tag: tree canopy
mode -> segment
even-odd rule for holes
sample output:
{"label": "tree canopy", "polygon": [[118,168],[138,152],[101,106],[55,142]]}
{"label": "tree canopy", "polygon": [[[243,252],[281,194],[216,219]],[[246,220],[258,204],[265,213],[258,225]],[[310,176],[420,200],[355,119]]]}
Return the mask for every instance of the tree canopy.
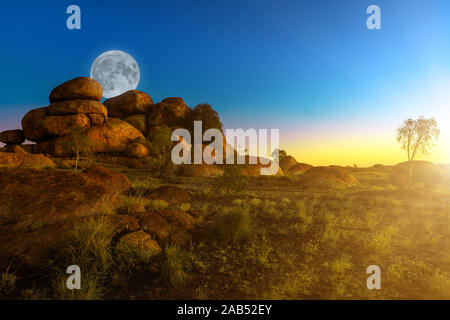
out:
{"label": "tree canopy", "polygon": [[423,156],[429,154],[430,150],[434,145],[433,141],[439,139],[440,131],[435,118],[429,118],[427,119],[422,116],[415,120],[410,118],[404,121],[402,125],[397,130],[397,141],[400,143],[401,147],[407,151],[408,159],[410,161],[414,160],[418,156],[422,155]]}
{"label": "tree canopy", "polygon": [[191,110],[187,116],[186,121],[186,127],[192,133],[194,129],[194,121],[202,121],[202,128],[203,134],[207,130],[213,128],[218,129],[222,132],[222,124],[219,116],[217,112],[213,109],[211,105],[207,103],[203,103],[198,105]]}

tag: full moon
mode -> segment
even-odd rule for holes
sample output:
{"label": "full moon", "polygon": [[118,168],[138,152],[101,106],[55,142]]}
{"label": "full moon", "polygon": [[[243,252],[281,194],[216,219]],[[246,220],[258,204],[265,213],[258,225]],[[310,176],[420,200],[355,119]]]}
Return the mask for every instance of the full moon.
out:
{"label": "full moon", "polygon": [[109,98],[117,96],[127,91],[136,89],[140,80],[140,71],[136,60],[130,55],[125,52],[118,50],[113,50],[105,52],[96,58],[91,68],[90,76],[101,84],[103,91],[103,95],[105,98]]}

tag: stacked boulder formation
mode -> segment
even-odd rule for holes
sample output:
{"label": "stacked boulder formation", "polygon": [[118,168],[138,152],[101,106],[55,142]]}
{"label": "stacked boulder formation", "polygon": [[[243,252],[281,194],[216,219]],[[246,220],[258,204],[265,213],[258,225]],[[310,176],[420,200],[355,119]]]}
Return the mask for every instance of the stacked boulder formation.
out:
{"label": "stacked boulder formation", "polygon": [[162,100],[161,102],[154,104],[152,98],[146,93],[136,90],[130,90],[118,96],[106,100],[103,104],[107,107],[109,116],[114,118],[118,118],[130,124],[139,130],[145,137],[153,127],[159,127],[164,125],[173,128],[182,127],[185,118],[191,109],[187,106],[182,98],[176,97],[170,97]]}
{"label": "stacked boulder formation", "polygon": [[[117,119],[108,119],[108,109],[100,102],[103,94],[101,85],[96,80],[86,77],[79,77],[66,82],[52,90],[49,97],[50,102],[49,106],[36,109],[29,111],[22,120],[23,133],[25,138],[36,143],[32,152],[48,154],[58,157],[71,156],[75,153],[74,147],[75,129],[82,129],[85,135],[90,139],[90,151],[94,153],[115,153],[131,157],[145,157],[148,152],[143,134],[128,122]],[[128,104],[136,107],[140,102],[136,97],[129,99]]]}
{"label": "stacked boulder formation", "polygon": [[147,94],[137,90],[130,90],[118,96],[106,100],[104,104],[107,108],[110,117],[124,120],[140,131],[143,135],[147,135],[148,131],[147,129],[146,116],[150,111],[153,105],[153,99]]}
{"label": "stacked boulder formation", "polygon": [[148,116],[147,124],[150,130],[153,127],[158,127],[164,125],[173,128],[183,127],[185,119],[191,110],[185,103],[183,99],[178,97],[170,97],[164,99],[159,103],[155,104],[152,109]]}
{"label": "stacked boulder formation", "polygon": [[[58,158],[66,158],[85,153],[94,154],[103,154],[108,157],[120,156],[135,159],[126,159],[125,163],[132,161],[139,167],[143,167],[143,162],[139,160],[150,155],[151,143],[146,138],[157,133],[165,127],[173,130],[177,128],[191,128],[193,119],[205,117],[218,117],[217,113],[210,107],[206,109],[206,115],[202,115],[203,109],[198,110],[189,108],[181,97],[168,97],[157,103],[146,93],[138,90],[130,90],[120,95],[101,102],[103,91],[101,85],[94,79],[87,77],[78,77],[62,84],[53,89],[49,96],[49,105],[31,110],[22,119],[22,130],[9,130],[0,133],[0,141],[8,146],[20,145],[26,140],[36,143],[21,146],[29,153],[49,155]],[[223,169],[220,165],[210,166],[203,165],[184,165],[177,169],[181,174],[195,176],[215,176],[223,174]],[[224,146],[229,147],[224,138]]]}

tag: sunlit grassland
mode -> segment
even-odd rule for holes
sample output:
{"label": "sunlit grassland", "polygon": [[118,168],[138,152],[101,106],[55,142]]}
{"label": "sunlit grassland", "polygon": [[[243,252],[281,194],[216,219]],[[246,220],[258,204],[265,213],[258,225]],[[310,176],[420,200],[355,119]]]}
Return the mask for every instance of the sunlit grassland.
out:
{"label": "sunlit grassland", "polygon": [[[192,258],[203,266],[200,270],[192,269],[190,280],[182,287],[162,293],[154,293],[156,297],[202,298],[221,299],[231,298],[266,299],[450,299],[450,188],[446,186],[426,186],[420,185],[410,189],[396,187],[389,182],[389,172],[355,169],[353,173],[361,182],[360,186],[345,190],[304,190],[297,187],[295,179],[279,178],[251,178],[245,193],[223,193],[209,187],[208,179],[194,178],[184,180],[183,187],[192,189],[195,196],[190,209],[197,215],[198,231],[191,250]],[[366,286],[367,277],[366,270],[369,265],[378,265],[382,271],[381,290],[369,290]],[[230,212],[248,214],[248,220],[226,218]],[[245,230],[245,237],[239,237],[232,233]],[[217,232],[218,228],[229,232]],[[234,237],[239,240],[229,241]]]}

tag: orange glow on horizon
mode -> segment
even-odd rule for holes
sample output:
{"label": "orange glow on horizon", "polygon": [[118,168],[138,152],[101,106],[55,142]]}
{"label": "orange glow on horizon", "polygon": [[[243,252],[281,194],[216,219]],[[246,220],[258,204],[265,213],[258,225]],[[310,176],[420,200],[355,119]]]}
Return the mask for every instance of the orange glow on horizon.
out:
{"label": "orange glow on horizon", "polygon": [[[359,167],[369,167],[376,164],[393,165],[407,160],[407,156],[405,151],[401,149],[395,138],[394,136],[388,137],[357,138],[344,140],[338,137],[334,139],[317,139],[301,142],[291,138],[281,142],[282,147],[288,154],[293,156],[298,162],[302,162],[317,166],[339,165],[344,166],[352,166],[355,164]],[[431,150],[430,156],[419,157],[415,160],[425,160],[440,164],[443,163],[450,163],[450,149],[445,147],[449,145],[450,138],[442,137]]]}

